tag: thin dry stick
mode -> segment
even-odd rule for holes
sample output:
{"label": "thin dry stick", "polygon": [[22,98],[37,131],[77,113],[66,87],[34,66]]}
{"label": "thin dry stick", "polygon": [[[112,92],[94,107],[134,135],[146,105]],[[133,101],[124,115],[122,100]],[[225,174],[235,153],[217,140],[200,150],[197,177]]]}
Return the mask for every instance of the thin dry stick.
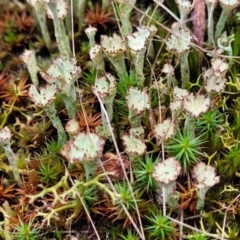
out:
{"label": "thin dry stick", "polygon": [[152,19],[159,6],[156,4],[155,8],[154,8],[152,13],[147,24],[147,27],[149,27],[151,22],[151,17]]}
{"label": "thin dry stick", "polygon": [[[141,231],[141,235],[136,225],[129,213],[125,206],[121,203],[123,207],[125,212],[129,218],[131,222],[141,238],[144,240],[145,239],[144,232],[142,224],[140,215],[137,204],[135,200],[134,195],[132,190],[131,185],[127,176],[123,162],[121,158],[120,151],[119,151],[115,137],[111,127],[111,123],[110,122],[106,111],[98,95],[99,94],[96,94],[102,109],[106,117],[107,123],[109,127],[110,131],[114,144],[118,157],[120,160],[121,166],[123,170],[124,174],[124,176],[130,189],[131,194],[134,200],[134,204],[135,204],[138,217],[138,219]],[[115,7],[113,1],[111,3],[118,26],[119,29],[122,37],[123,37],[121,32],[120,23],[119,19],[118,19]],[[109,178],[107,177],[109,182],[114,191],[117,192],[113,185],[112,184]],[[102,166],[104,170],[105,171],[104,167]]]}
{"label": "thin dry stick", "polygon": [[[161,189],[162,193],[163,205],[163,215],[166,216],[166,190],[165,192],[166,188],[163,186]],[[162,145],[162,161],[166,160],[165,159],[164,146],[164,144],[162,144]]]}
{"label": "thin dry stick", "polygon": [[[179,226],[180,232],[179,240],[182,240],[183,238],[183,225],[182,224]],[[181,223],[184,223],[184,211],[182,208],[180,212],[180,217]]]}
{"label": "thin dry stick", "polygon": [[[96,228],[94,223],[88,210],[77,188],[76,186],[75,189],[75,190],[80,200],[86,214],[91,223],[92,226],[95,234],[98,240],[102,240],[101,239]],[[73,186],[74,186],[74,182],[71,177],[69,173],[65,164],[63,165],[65,165],[65,169],[67,170],[69,178]]]}
{"label": "thin dry stick", "polygon": [[240,196],[240,194],[238,194],[230,204],[225,211],[223,223],[222,230],[221,240],[225,239],[224,238],[224,232],[226,225],[226,223],[227,213],[231,206]]}
{"label": "thin dry stick", "polygon": [[162,1],[154,0],[154,1],[157,5],[161,7],[167,12],[178,22],[180,22],[180,19],[169,9],[163,4],[162,5]]}
{"label": "thin dry stick", "polygon": [[[141,233],[138,228],[136,224],[131,216],[128,211],[124,204],[121,201],[121,205],[125,212],[127,216],[131,222],[133,226],[141,238]],[[118,194],[113,184],[112,183],[112,182],[108,175],[106,175],[106,179],[107,177],[108,182],[112,188],[115,193]],[[106,171],[104,167],[104,166],[101,161],[100,162],[99,160],[101,167],[106,174]],[[122,161],[121,159],[120,161]]]}
{"label": "thin dry stick", "polygon": [[[74,34],[74,27],[73,12],[73,4],[72,0],[71,1],[71,24],[72,40],[72,47],[73,55],[74,59],[76,55],[75,53],[75,49]],[[84,120],[86,124],[88,134],[89,132],[90,134],[90,130],[87,119],[85,108],[84,108],[82,100],[81,95],[82,94],[78,93],[79,98],[81,106],[82,106],[83,112]],[[79,85],[77,80],[77,86],[79,90]]]}
{"label": "thin dry stick", "polygon": [[123,39],[123,36],[121,30],[120,22],[115,8],[113,0],[111,3],[114,13],[115,18],[118,26],[118,28],[120,31],[121,36]]}
{"label": "thin dry stick", "polygon": [[[149,64],[151,70],[151,74],[150,81],[154,76],[154,81],[157,82],[156,75],[155,77],[154,69],[156,65],[157,61],[157,59],[163,47],[163,43],[159,50],[152,66],[148,58],[148,56],[146,59]],[[162,195],[163,211],[163,215],[166,216],[166,200],[165,187],[164,187],[160,190],[162,190]],[[159,113],[161,117],[161,110],[160,93],[158,89],[157,94],[158,92],[158,97]],[[162,161],[166,160],[165,159],[165,157],[164,144],[161,145],[162,149]],[[151,95],[151,84],[149,90],[149,95]]]}
{"label": "thin dry stick", "polygon": [[[133,198],[136,209],[137,215],[138,215],[138,219],[141,231],[138,229],[135,223],[132,218],[129,218],[135,229],[139,235],[142,240],[145,240],[145,237],[140,215],[136,201],[134,197],[133,191],[125,170],[125,165],[124,167],[123,161],[121,157],[113,131],[111,125],[107,112],[97,92],[94,91],[94,93],[97,97],[100,104],[102,110],[106,118],[107,124],[108,124],[111,135],[118,157],[120,161],[121,166],[123,170],[126,181],[130,190],[130,192]],[[125,206],[121,203],[124,210],[128,217],[130,216]],[[114,188],[112,184],[110,185],[112,186],[114,191],[117,193],[116,189]]]}
{"label": "thin dry stick", "polygon": [[215,239],[223,240],[227,240],[228,239],[222,238],[214,234],[211,234],[207,232],[201,230],[197,228],[195,228],[187,224],[177,220],[169,216],[166,216],[168,219],[178,224],[179,225],[181,225],[188,228],[192,230],[203,234],[207,236],[212,237]]}

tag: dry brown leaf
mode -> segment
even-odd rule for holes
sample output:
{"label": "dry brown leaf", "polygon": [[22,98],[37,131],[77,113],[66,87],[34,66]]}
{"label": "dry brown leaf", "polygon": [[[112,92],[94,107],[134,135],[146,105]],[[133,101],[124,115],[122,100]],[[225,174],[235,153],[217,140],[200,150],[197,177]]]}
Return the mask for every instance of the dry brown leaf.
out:
{"label": "dry brown leaf", "polygon": [[192,14],[191,14],[193,26],[193,32],[197,40],[197,45],[201,47],[204,41],[205,32],[206,20],[205,8],[205,4],[204,0],[195,0],[194,2]]}

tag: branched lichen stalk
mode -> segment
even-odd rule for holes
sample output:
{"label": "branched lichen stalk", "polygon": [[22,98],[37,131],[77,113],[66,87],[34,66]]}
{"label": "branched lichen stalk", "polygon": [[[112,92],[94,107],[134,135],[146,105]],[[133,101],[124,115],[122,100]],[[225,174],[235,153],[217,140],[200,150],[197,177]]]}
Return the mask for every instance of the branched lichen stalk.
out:
{"label": "branched lichen stalk", "polygon": [[[48,213],[39,212],[37,216],[43,216],[45,220],[49,225],[51,219],[59,212],[63,211],[67,209],[73,209],[73,213],[71,215],[67,220],[68,225],[71,221],[79,216],[80,211],[82,211],[83,207],[81,198],[84,194],[85,190],[92,186],[96,186],[96,185],[107,193],[108,193],[114,203],[120,195],[115,193],[108,189],[106,185],[98,181],[102,178],[105,177],[110,173],[105,173],[99,174],[94,178],[89,181],[85,182],[80,181],[76,180],[71,188],[69,187],[68,182],[68,176],[67,171],[65,175],[57,184],[53,186],[48,188],[43,187],[43,190],[39,193],[35,195],[28,195],[31,203],[40,198],[44,198],[45,194],[52,193],[54,197],[54,200],[52,204],[54,207],[58,203],[64,204],[63,205],[52,210]],[[63,188],[65,191],[61,194],[57,193],[59,188]],[[65,199],[74,199],[70,202],[67,202]],[[81,190],[79,193],[79,186],[81,186]],[[0,210],[1,212],[1,207]]]}
{"label": "branched lichen stalk", "polygon": [[74,209],[74,211],[71,216],[67,219],[66,224],[69,225],[72,219],[74,219],[78,217],[82,209],[82,205],[80,200],[78,196],[75,201],[74,199],[71,203],[70,203],[54,209],[49,213],[44,215],[48,216],[45,218],[48,222],[49,225],[50,223],[51,218],[59,212],[69,209]]}
{"label": "branched lichen stalk", "polygon": [[9,204],[6,200],[2,205],[2,207],[0,207],[0,211],[4,217],[4,224],[3,235],[5,236],[1,236],[6,240],[13,240],[11,232],[11,223],[10,218],[13,217],[11,213],[11,212],[8,211],[10,208]]}
{"label": "branched lichen stalk", "polygon": [[66,133],[62,124],[58,116],[57,117],[57,112],[55,108],[55,104],[53,102],[48,105],[49,106],[43,107],[43,108],[45,112],[46,112],[54,127],[57,129],[59,142],[65,143],[67,140],[67,138]]}
{"label": "branched lichen stalk", "polygon": [[59,188],[64,188],[62,189],[68,190],[70,188],[67,181],[68,181],[68,175],[66,172],[65,176],[62,177],[60,181],[53,186],[48,188],[43,187],[43,190],[39,193],[35,195],[27,195],[30,200],[30,203],[32,203],[36,200],[40,198],[44,198],[44,196],[48,193],[53,193],[54,197],[54,200],[52,204],[54,207],[58,201],[63,204],[65,204],[66,203],[57,192]]}
{"label": "branched lichen stalk", "polygon": [[10,144],[8,145],[2,145],[2,146],[4,149],[9,162],[12,167],[12,169],[15,181],[19,184],[22,185],[21,177],[20,176],[17,165],[17,159],[11,148]]}

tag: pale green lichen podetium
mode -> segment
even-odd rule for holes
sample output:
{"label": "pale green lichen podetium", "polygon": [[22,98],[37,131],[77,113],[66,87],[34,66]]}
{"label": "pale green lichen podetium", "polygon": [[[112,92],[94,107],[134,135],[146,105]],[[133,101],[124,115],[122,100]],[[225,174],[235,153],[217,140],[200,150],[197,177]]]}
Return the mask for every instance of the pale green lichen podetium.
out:
{"label": "pale green lichen podetium", "polygon": [[[95,83],[93,88],[93,92],[96,94],[97,93],[100,98],[104,104],[105,104],[108,115],[109,120],[111,121],[113,117],[113,103],[116,93],[116,85],[117,87],[116,79],[114,76],[108,73],[106,73],[105,76],[104,76],[97,78],[96,77]],[[105,123],[105,124],[108,129],[108,126],[106,120],[102,122]],[[103,112],[102,115],[102,119],[105,119],[105,116]]]}
{"label": "pale green lichen podetium", "polygon": [[77,162],[81,163],[84,167],[86,178],[87,182],[96,176],[96,171],[99,165],[99,159],[101,158],[103,149],[105,142],[105,140],[100,137],[95,133],[91,133],[79,132],[74,139],[70,140],[65,144],[60,152],[69,162],[69,163],[73,163]]}
{"label": "pale green lichen podetium", "polygon": [[47,48],[50,50],[51,50],[51,40],[49,32],[47,26],[46,11],[44,6],[44,2],[39,0],[27,0],[28,3],[33,7],[35,15],[36,15],[41,32],[45,43]]}
{"label": "pale green lichen podetium", "polygon": [[105,35],[101,36],[101,43],[102,49],[104,53],[107,57],[111,63],[114,67],[119,77],[125,74],[126,72],[125,58],[124,54],[126,50],[125,42],[121,37],[116,34],[113,34],[113,37],[109,37]]}
{"label": "pale green lichen podetium", "polygon": [[37,88],[33,85],[31,85],[29,89],[29,90],[28,94],[31,100],[32,101],[33,101],[35,105],[41,108],[45,111],[53,125],[56,129],[58,133],[58,138],[59,142],[64,143],[66,142],[67,138],[66,133],[62,124],[58,116],[57,117],[57,112],[55,108],[54,99],[55,101],[57,89],[55,85],[47,85],[44,87],[40,88],[38,93]]}
{"label": "pale green lichen podetium", "polygon": [[150,108],[150,103],[149,96],[146,92],[138,90],[138,89],[130,87],[128,91],[126,97],[128,109],[129,111],[128,118],[132,128],[139,127],[141,126],[141,119],[143,112]]}
{"label": "pale green lichen podetium", "polygon": [[98,74],[96,75],[103,74],[105,71],[105,63],[104,63],[102,47],[99,45],[96,44],[92,47],[91,48],[89,54],[94,66],[97,71]]}
{"label": "pale green lichen podetium", "polygon": [[39,69],[37,65],[36,57],[35,56],[35,52],[32,50],[25,50],[23,54],[20,57],[26,65],[31,78],[32,83],[37,87],[38,87],[39,83],[37,74]]}
{"label": "pale green lichen podetium", "polygon": [[71,119],[66,123],[65,128],[65,129],[68,134],[70,138],[70,139],[74,139],[76,135],[80,130],[80,127],[78,121],[75,119]]}
{"label": "pale green lichen podetium", "polygon": [[225,75],[229,68],[229,64],[227,64],[224,60],[220,58],[217,58],[212,61],[211,62],[212,67],[204,71],[202,75],[203,77],[204,83],[204,87],[208,96],[211,100],[211,108],[214,108],[215,104],[215,100],[216,96],[217,95],[221,94],[225,89],[227,79]]}
{"label": "pale green lichen podetium", "polygon": [[46,72],[40,72],[41,76],[49,83],[52,84],[56,84],[60,92],[61,96],[64,101],[69,117],[70,118],[75,118],[76,116],[76,95],[75,86],[74,84],[78,77],[80,76],[81,72],[81,68],[75,64],[77,63],[76,58],[72,58],[64,59],[60,57],[56,58],[58,59],[55,59]]}
{"label": "pale green lichen podetium", "polygon": [[176,0],[177,5],[179,10],[180,16],[180,24],[182,27],[186,27],[186,25],[187,21],[186,21],[188,16],[192,9],[192,5],[190,1],[186,0]]}
{"label": "pale green lichen podetium", "polygon": [[121,24],[121,32],[122,36],[126,36],[132,33],[132,23],[130,20],[130,15],[136,2],[136,0],[117,0],[118,4],[119,3],[118,7],[118,11]]}
{"label": "pale green lichen podetium", "polygon": [[[184,109],[186,113],[186,117],[184,125],[184,129],[187,131],[190,129],[194,130],[195,128],[196,124],[197,118],[208,110],[210,106],[210,98],[200,94],[194,95],[192,94],[194,93],[190,93],[189,95],[184,98],[183,105],[183,109]],[[193,130],[193,135],[194,133],[194,131]]]}
{"label": "pale green lichen podetium", "polygon": [[213,43],[214,39],[213,40],[214,34],[214,20],[213,13],[218,1],[216,0],[205,0],[205,1],[207,8],[207,23],[208,21],[207,26],[208,32],[207,36],[208,34],[207,44],[210,45]]}
{"label": "pale green lichen podetium", "polygon": [[63,63],[60,58],[53,62],[58,66],[58,69],[62,77],[62,81],[59,82],[59,88],[66,107],[68,114],[70,118],[75,118],[76,116],[76,92],[74,83],[78,78],[80,76],[81,72],[82,71],[80,67],[76,65],[78,63],[77,62],[76,58],[72,58],[63,60]]}
{"label": "pale green lichen podetium", "polygon": [[234,34],[233,34],[229,36],[227,36],[226,30],[217,41],[217,44],[220,49],[227,53],[230,58],[229,59],[229,65],[230,67],[233,63],[233,54],[232,43],[235,39],[235,38]]}
{"label": "pale green lichen podetium", "polygon": [[54,27],[55,31],[55,35],[57,43],[60,53],[60,55],[63,59],[68,58],[71,56],[71,51],[70,44],[66,31],[63,20],[66,16],[68,12],[68,7],[67,3],[63,0],[44,0],[45,6],[47,10],[47,14],[49,18],[53,19]]}
{"label": "pale green lichen podetium", "polygon": [[165,63],[167,64],[164,64],[162,69],[161,72],[165,74],[166,74],[166,78],[167,80],[166,84],[167,88],[167,91],[171,91],[170,90],[172,86],[177,86],[177,81],[175,77],[174,71],[174,67],[169,63]]}
{"label": "pale green lichen podetium", "polygon": [[137,28],[137,32],[135,32],[132,34],[131,34],[126,37],[128,46],[131,51],[131,55],[134,63],[136,74],[136,76],[139,82],[138,81],[138,86],[141,87],[143,87],[144,82],[145,78],[144,76],[143,69],[145,57],[145,51],[146,53],[148,39],[149,39],[151,35],[151,31],[149,29],[145,28]]}
{"label": "pale green lichen podetium", "polygon": [[214,39],[216,43],[219,37],[220,37],[225,26],[225,24],[232,10],[237,7],[240,3],[239,0],[219,0],[220,4],[222,8],[222,12],[219,19],[217,24],[216,27],[214,38]]}
{"label": "pale green lichen podetium", "polygon": [[9,162],[12,168],[12,170],[14,177],[15,181],[20,185],[22,185],[21,177],[20,176],[17,164],[17,159],[11,148],[11,144],[10,142],[12,135],[10,129],[7,127],[5,127],[0,130],[0,145],[4,150],[8,159]]}
{"label": "pale green lichen podetium", "polygon": [[190,72],[188,60],[188,57],[190,49],[190,45],[193,38],[189,29],[187,28],[181,28],[181,27],[178,23],[174,23],[172,26],[172,33],[170,37],[166,40],[167,51],[174,52],[180,58],[181,76],[182,84],[182,88],[187,89],[189,88],[190,76]]}
{"label": "pale green lichen podetium", "polygon": [[57,112],[55,106],[55,104],[53,102],[48,105],[49,106],[43,107],[43,109],[47,114],[54,127],[57,129],[58,135],[58,139],[60,143],[62,143],[66,142],[67,139],[66,134],[61,121],[60,122],[60,118],[57,116]]}
{"label": "pale green lichen podetium", "polygon": [[116,93],[116,88],[117,84],[116,79],[112,74],[106,73],[101,77],[97,77],[95,81],[95,83],[93,87],[93,93],[102,101],[106,108],[107,114],[107,118],[104,110],[101,106],[102,123],[102,126],[98,126],[95,131],[101,136],[106,139],[110,137],[110,131],[107,119],[108,116],[108,118],[111,123],[113,116],[113,103]]}
{"label": "pale green lichen podetium", "polygon": [[202,209],[204,205],[206,192],[212,187],[220,181],[220,177],[218,176],[216,176],[216,170],[214,166],[208,165],[204,164],[206,163],[200,162],[193,168],[192,175],[192,176],[194,180],[195,186],[198,190],[198,197],[196,209],[199,210],[201,210]]}
{"label": "pale green lichen podetium", "polygon": [[[135,136],[132,136],[130,132],[130,135],[126,134],[125,133],[122,137],[124,149],[124,152],[128,155],[132,168],[137,169],[135,168],[139,166],[139,161],[146,152],[146,145],[143,140]],[[132,183],[134,180],[133,175],[131,181]],[[134,129],[133,130],[134,132]]]}
{"label": "pale green lichen podetium", "polygon": [[[154,172],[153,172],[152,176],[159,184],[160,189],[161,187],[161,192],[163,197],[163,201],[164,201],[173,209],[178,207],[179,205],[178,201],[179,197],[179,195],[177,191],[175,191],[176,187],[176,181],[181,172],[181,164],[173,157],[169,157],[163,161],[156,164],[154,168]],[[164,207],[163,211],[165,215],[166,213],[166,208]],[[162,205],[165,206],[165,204]]]}
{"label": "pale green lichen podetium", "polygon": [[89,42],[90,48],[94,47],[96,43],[95,41],[95,37],[97,30],[97,28],[90,26],[84,30],[86,35],[87,35],[87,36],[89,40]]}

